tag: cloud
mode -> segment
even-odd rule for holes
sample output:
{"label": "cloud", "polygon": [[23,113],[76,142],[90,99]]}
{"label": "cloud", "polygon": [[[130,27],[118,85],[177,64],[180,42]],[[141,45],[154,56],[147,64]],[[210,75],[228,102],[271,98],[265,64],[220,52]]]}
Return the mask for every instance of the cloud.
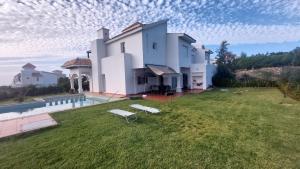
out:
{"label": "cloud", "polygon": [[16,1],[4,0],[0,0],[0,57],[16,57],[53,55],[68,56],[72,57],[85,55],[85,51],[89,49],[89,42],[95,38],[97,29],[104,26],[110,29],[112,36],[118,34],[126,26],[136,21],[146,22],[152,22],[162,19],[169,18],[169,32],[185,32],[192,35],[200,42],[206,44],[217,44],[222,40],[227,39],[231,44],[240,43],[260,43],[273,42],[296,41],[300,39],[300,1],[296,0],[222,0],[224,1],[204,0],[195,1],[189,0],[160,0],[156,1],[148,0],[104,0],[100,1],[96,0],[68,0],[70,1],[58,0],[54,1],[50,0],[20,0]]}

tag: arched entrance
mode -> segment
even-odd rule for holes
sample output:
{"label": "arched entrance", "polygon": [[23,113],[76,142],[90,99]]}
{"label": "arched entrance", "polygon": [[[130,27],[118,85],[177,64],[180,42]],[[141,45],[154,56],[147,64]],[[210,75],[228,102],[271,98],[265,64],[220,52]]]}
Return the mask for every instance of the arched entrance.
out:
{"label": "arched entrance", "polygon": [[92,84],[91,67],[91,63],[89,59],[78,58],[70,61],[67,61],[62,67],[70,70],[69,78],[70,80],[71,91],[76,91],[75,89],[75,85],[77,87],[78,91],[78,93],[83,93],[84,90],[92,91]]}
{"label": "arched entrance", "polygon": [[70,74],[69,79],[70,79],[71,91],[73,92],[78,91],[78,93],[81,93],[85,91],[91,91],[92,87],[92,82],[90,77],[92,76],[85,74],[81,74],[79,77],[79,74],[73,73],[74,74]]}

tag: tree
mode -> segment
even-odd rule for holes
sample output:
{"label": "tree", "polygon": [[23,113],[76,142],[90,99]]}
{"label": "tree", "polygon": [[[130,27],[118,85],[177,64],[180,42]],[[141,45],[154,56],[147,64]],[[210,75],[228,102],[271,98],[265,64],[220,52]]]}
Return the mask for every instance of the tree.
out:
{"label": "tree", "polygon": [[216,51],[217,53],[217,63],[218,65],[223,64],[231,64],[234,60],[236,56],[236,55],[231,52],[228,51],[228,47],[230,44],[225,40],[221,42],[220,48]]}
{"label": "tree", "polygon": [[225,40],[221,42],[220,48],[216,51],[217,53],[217,62],[218,66],[220,64],[226,64],[226,55],[228,52],[228,47],[230,44]]}
{"label": "tree", "polygon": [[217,69],[217,73],[213,76],[212,81],[215,86],[224,87],[230,87],[230,86],[235,79],[235,76],[233,72],[224,64],[219,64],[221,65],[218,65]]}
{"label": "tree", "polygon": [[300,47],[298,47],[293,50],[289,52],[279,52],[273,53],[275,52],[263,54],[258,54],[247,57],[240,57],[235,59],[233,64],[232,67],[233,70],[242,69],[252,69],[252,68],[256,69],[266,67],[273,67],[292,66],[300,66]]}
{"label": "tree", "polygon": [[225,40],[221,42],[220,48],[216,51],[217,53],[217,65],[218,65],[217,69],[217,73],[214,75],[213,80],[213,84],[216,86],[228,86],[232,83],[231,82],[235,80],[235,77],[233,72],[232,71],[231,65],[233,62],[235,58],[235,55],[231,52],[228,51],[228,49],[229,43]]}
{"label": "tree", "polygon": [[295,48],[292,52],[293,57],[294,56],[292,63],[293,66],[297,66],[295,65],[299,66],[300,64],[300,47]]}
{"label": "tree", "polygon": [[68,92],[70,89],[70,82],[69,78],[66,77],[62,77],[58,79],[58,84],[56,85],[64,90],[64,92]]}
{"label": "tree", "polygon": [[245,52],[241,52],[240,58],[246,58],[247,56],[247,55]]}

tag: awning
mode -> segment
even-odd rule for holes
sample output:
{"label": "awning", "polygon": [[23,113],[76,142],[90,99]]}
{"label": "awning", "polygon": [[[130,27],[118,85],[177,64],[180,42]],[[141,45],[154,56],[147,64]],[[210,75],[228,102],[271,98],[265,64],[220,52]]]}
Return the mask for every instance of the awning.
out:
{"label": "awning", "polygon": [[171,68],[167,66],[157,65],[146,65],[146,67],[147,67],[155,74],[160,76],[168,74],[177,74],[177,72]]}

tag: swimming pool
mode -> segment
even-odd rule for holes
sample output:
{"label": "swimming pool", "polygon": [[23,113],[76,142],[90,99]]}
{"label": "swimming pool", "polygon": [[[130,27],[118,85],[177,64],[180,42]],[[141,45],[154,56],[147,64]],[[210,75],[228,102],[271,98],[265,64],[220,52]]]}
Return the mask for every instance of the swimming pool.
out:
{"label": "swimming pool", "polygon": [[62,97],[57,97],[49,98],[35,102],[27,103],[12,105],[0,106],[0,120],[6,120],[23,117],[29,116],[46,113],[50,113],[71,109],[82,107],[99,104],[105,103],[110,101],[109,99],[103,98],[88,98],[84,96],[80,95],[82,96]]}

